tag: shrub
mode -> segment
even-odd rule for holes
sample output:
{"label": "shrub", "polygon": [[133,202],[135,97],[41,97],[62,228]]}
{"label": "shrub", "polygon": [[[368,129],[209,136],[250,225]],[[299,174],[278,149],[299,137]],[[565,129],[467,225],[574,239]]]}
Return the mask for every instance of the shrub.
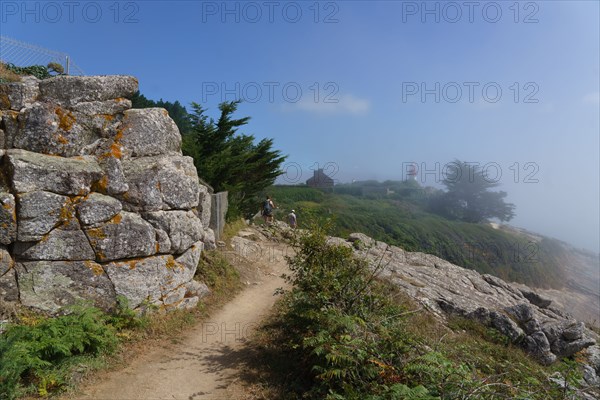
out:
{"label": "shrub", "polygon": [[78,306],[71,309],[71,314],[55,318],[43,319],[32,326],[22,325],[14,325],[9,327],[4,334],[0,336],[0,400],[11,400],[17,397],[22,390],[23,382],[37,383],[41,393],[45,392],[48,381],[53,379],[49,367],[55,367],[66,361],[70,357],[87,354],[95,355],[114,350],[117,343],[114,328],[107,324],[107,318],[98,308]]}

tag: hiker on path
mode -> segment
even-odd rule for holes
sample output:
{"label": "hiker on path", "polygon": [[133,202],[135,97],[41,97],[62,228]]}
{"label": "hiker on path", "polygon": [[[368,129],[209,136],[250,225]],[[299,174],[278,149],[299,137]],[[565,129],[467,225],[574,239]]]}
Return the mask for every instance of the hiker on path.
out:
{"label": "hiker on path", "polygon": [[292,229],[296,229],[297,225],[297,218],[295,212],[296,211],[292,209],[290,214],[288,214],[288,222],[290,226]]}
{"label": "hiker on path", "polygon": [[263,202],[262,209],[262,214],[266,223],[269,224],[273,222],[273,208],[277,208],[272,200],[270,196],[266,196],[266,200]]}

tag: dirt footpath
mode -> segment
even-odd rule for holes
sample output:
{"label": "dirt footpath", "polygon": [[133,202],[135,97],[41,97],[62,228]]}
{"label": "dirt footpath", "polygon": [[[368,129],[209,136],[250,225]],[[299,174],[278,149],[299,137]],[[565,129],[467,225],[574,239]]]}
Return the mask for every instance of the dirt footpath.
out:
{"label": "dirt footpath", "polygon": [[[236,381],[248,360],[250,352],[246,350],[246,341],[265,316],[269,313],[277,298],[274,294],[277,288],[286,286],[280,275],[288,271],[285,259],[281,256],[287,249],[282,245],[267,241],[249,242],[243,239],[238,245],[237,252],[247,258],[237,257],[242,267],[251,264],[254,271],[244,290],[222,308],[184,335],[177,344],[171,344],[163,348],[149,348],[147,352],[132,360],[126,368],[108,373],[101,380],[81,389],[80,394],[70,398],[102,400],[122,400],[183,399],[187,400],[214,399],[230,399],[233,393],[228,392],[228,387]],[[242,279],[248,279],[248,274],[242,273]]]}

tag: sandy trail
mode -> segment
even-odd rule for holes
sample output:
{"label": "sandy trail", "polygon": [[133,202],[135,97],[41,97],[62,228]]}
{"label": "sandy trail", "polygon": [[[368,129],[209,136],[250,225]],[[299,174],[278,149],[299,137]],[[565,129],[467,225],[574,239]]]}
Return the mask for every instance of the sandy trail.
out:
{"label": "sandy trail", "polygon": [[[275,260],[265,254],[258,268],[260,280],[249,285],[232,300],[206,320],[187,332],[177,344],[171,344],[162,348],[150,348],[147,352],[132,360],[126,368],[107,373],[103,380],[81,389],[80,395],[71,398],[102,400],[124,400],[183,399],[187,400],[214,399],[227,399],[231,397],[227,390],[231,383],[235,382],[251,354],[246,345],[247,339],[262,320],[269,312],[277,298],[274,294],[276,289],[286,285],[280,275],[288,270],[283,256]],[[276,244],[262,242],[261,246],[269,246],[273,248]]]}

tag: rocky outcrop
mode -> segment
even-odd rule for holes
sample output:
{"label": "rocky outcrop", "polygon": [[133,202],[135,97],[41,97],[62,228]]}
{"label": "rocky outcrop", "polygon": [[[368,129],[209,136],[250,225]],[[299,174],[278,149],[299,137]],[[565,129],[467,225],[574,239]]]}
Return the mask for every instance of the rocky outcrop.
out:
{"label": "rocky outcrop", "polygon": [[209,229],[210,195],[207,188],[201,185],[192,159],[181,154],[181,137],[176,125],[164,109],[131,109],[130,97],[138,90],[137,79],[127,76],[105,76],[85,77],[60,76],[46,80],[27,77],[20,82],[0,85],[0,298],[51,313],[82,300],[88,300],[105,309],[113,308],[118,296],[125,296],[133,309],[151,305],[168,310],[193,306],[209,291],[205,284],[192,280],[203,248],[214,246],[214,233]]}
{"label": "rocky outcrop", "polygon": [[[562,357],[570,356],[584,349],[588,349],[589,354],[598,354],[597,335],[564,311],[554,306],[551,300],[522,285],[511,284],[491,275],[482,275],[477,272],[454,265],[433,255],[415,252],[407,252],[400,248],[377,241],[363,234],[355,233],[346,240],[339,238],[329,238],[331,245],[341,245],[352,247],[357,255],[367,260],[373,269],[377,269],[380,277],[387,279],[399,286],[425,309],[444,321],[449,315],[456,315],[478,321],[487,326],[494,328],[527,351],[542,364],[550,364]],[[590,362],[596,374],[600,374],[600,359]]]}

